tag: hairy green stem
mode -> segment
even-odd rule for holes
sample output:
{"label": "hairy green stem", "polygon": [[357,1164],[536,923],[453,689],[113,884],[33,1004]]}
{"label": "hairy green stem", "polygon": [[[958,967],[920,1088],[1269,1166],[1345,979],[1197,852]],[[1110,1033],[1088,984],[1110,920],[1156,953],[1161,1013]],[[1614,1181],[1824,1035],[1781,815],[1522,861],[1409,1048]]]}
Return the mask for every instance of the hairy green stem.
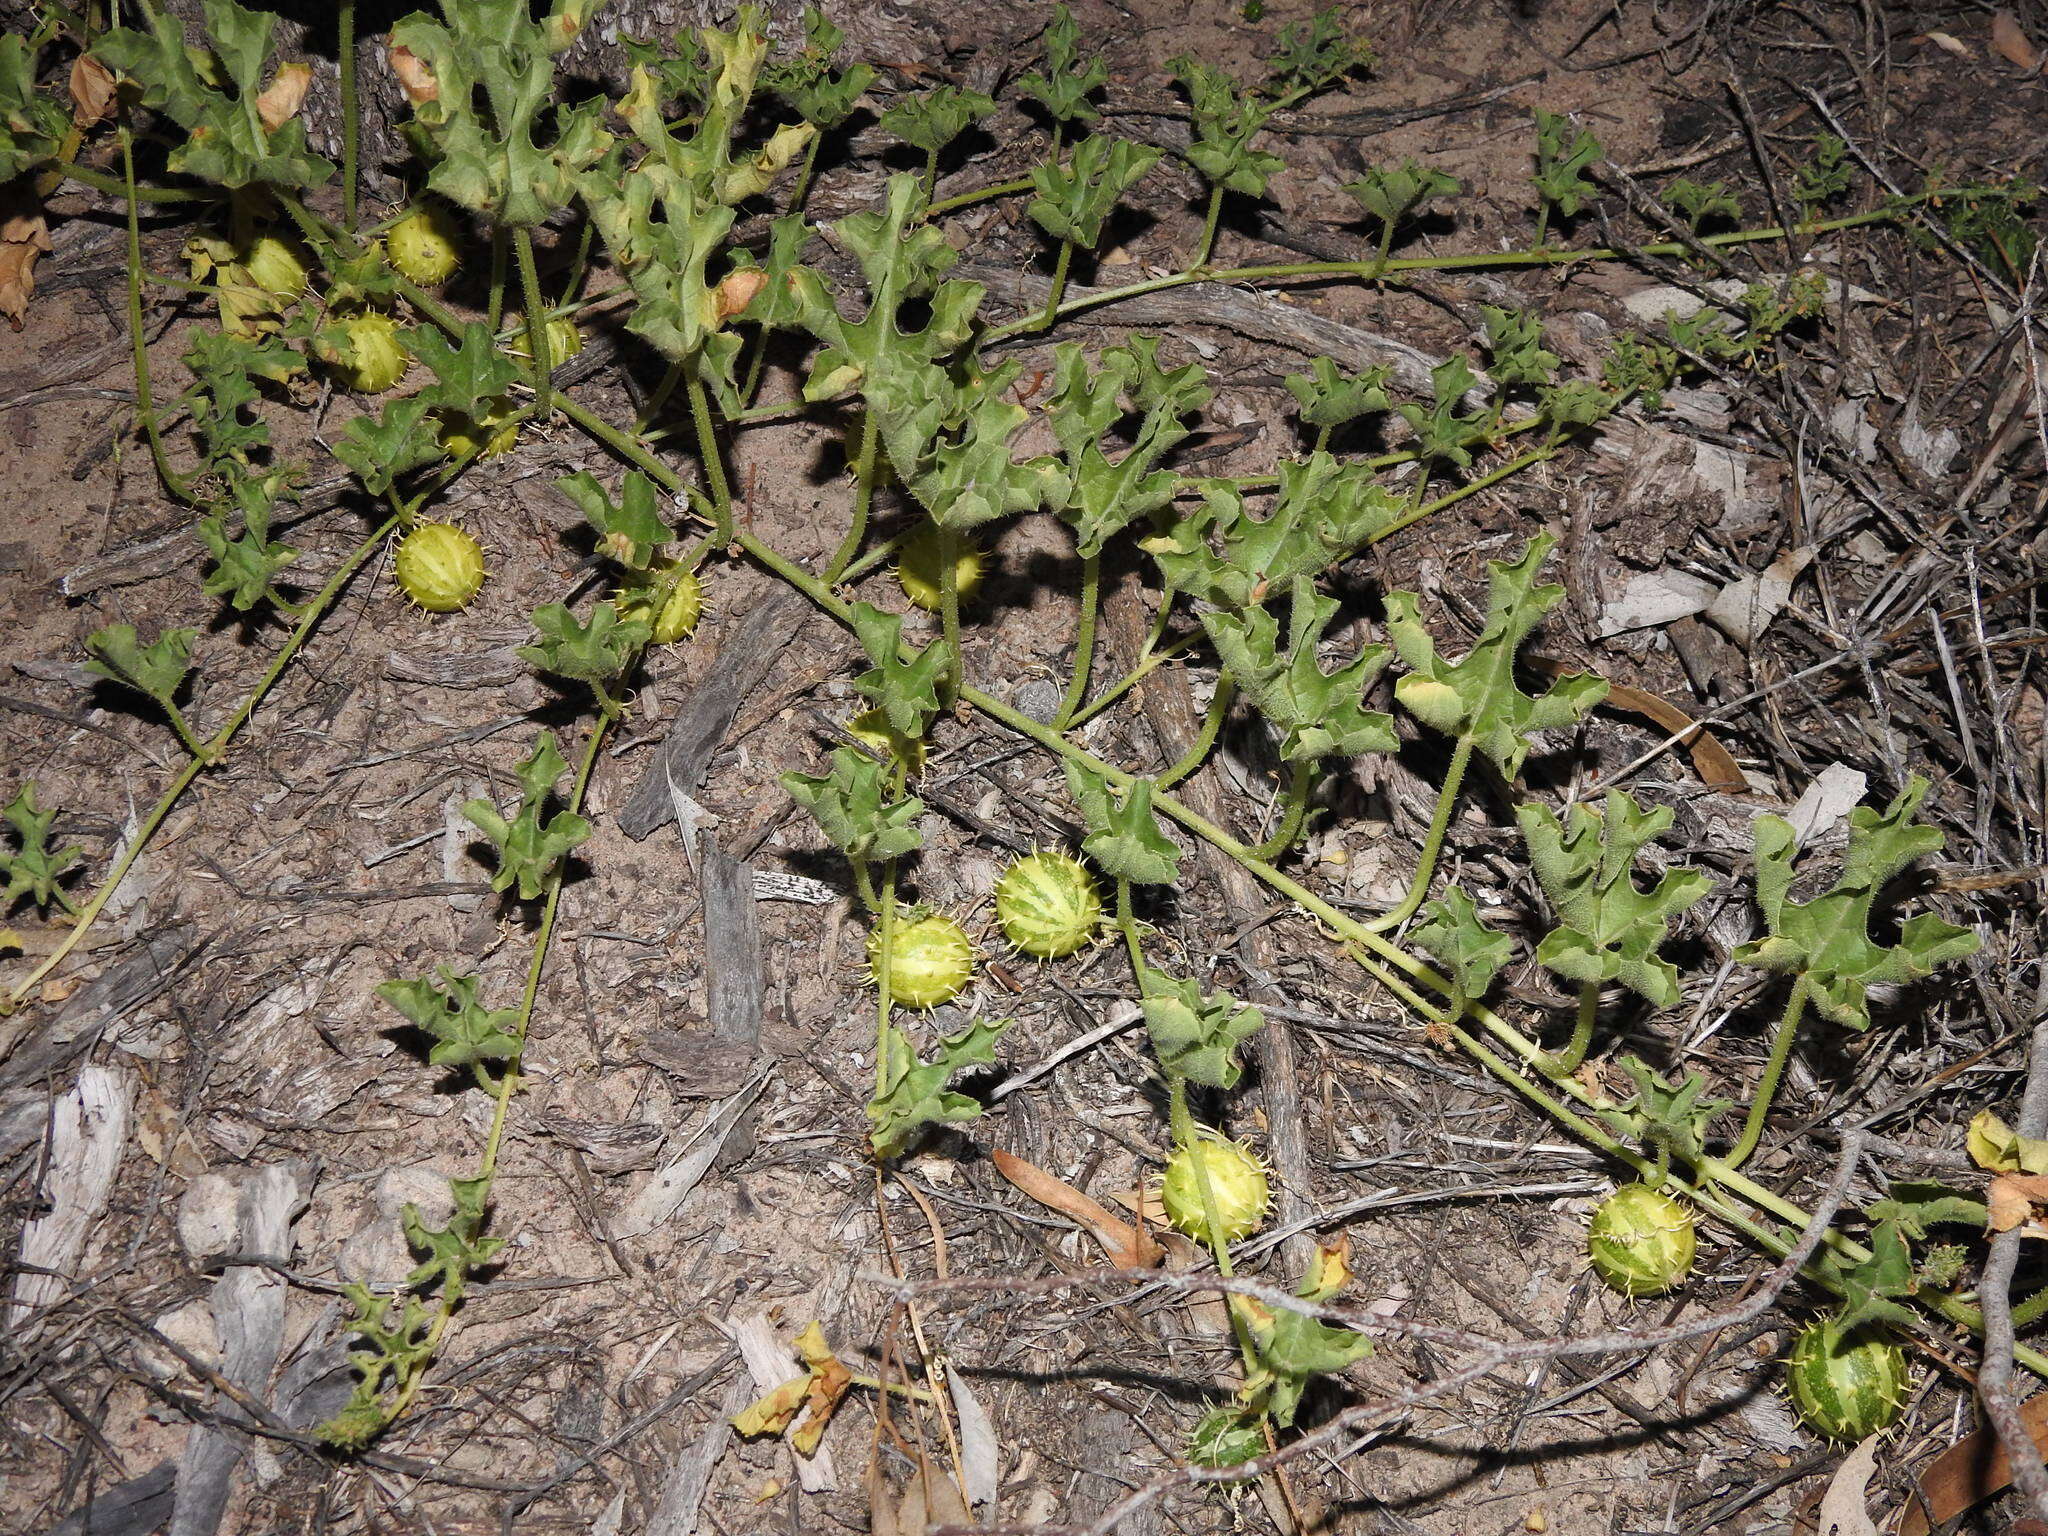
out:
{"label": "hairy green stem", "polygon": [[1424,900],[1445,840],[1447,830],[1474,748],[1474,737],[1461,735],[1454,746],[1415,871],[1406,894],[1395,907],[1365,925],[1369,930],[1382,932],[1397,928],[1411,917]]}
{"label": "hairy green stem", "polygon": [[[1289,278],[1340,278],[1377,279],[1390,274],[1414,271],[1448,272],[1516,267],[1550,267],[1644,255],[1674,257],[1686,255],[1691,247],[1675,240],[1635,248],[1597,247],[1514,251],[1378,260],[1286,262],[1212,269],[1198,263],[1176,273],[1131,284],[1089,291],[1060,304],[1055,319],[1125,299],[1201,282],[1231,283]],[[1798,226],[1795,232],[1804,236],[1897,220],[1904,206],[1889,207]],[[1705,237],[1699,243],[1718,248],[1784,240],[1789,232],[1778,225]],[[1041,328],[1042,318],[1035,310],[1030,316],[990,330],[982,339],[985,347]],[[1925,201],[1925,194],[1907,201],[1912,204]]]}
{"label": "hairy green stem", "polygon": [[[173,498],[190,506],[196,503],[185,480],[172,469],[154,405],[141,294],[143,263],[139,225],[139,202],[131,195],[125,209],[128,241],[128,311],[132,364],[136,382],[136,410],[160,478]],[[124,122],[118,131],[123,163],[123,186],[131,194],[136,190],[131,131]]]}
{"label": "hairy green stem", "polygon": [[1073,251],[1073,242],[1069,239],[1063,239],[1060,244],[1051,285],[1042,315],[1041,329],[1050,328],[1055,322],[1059,305],[1066,290]]}
{"label": "hairy green stem", "polygon": [[1215,690],[1195,739],[1178,760],[1154,780],[1155,790],[1162,791],[1168,790],[1197,770],[1213,748],[1236,694],[1235,681],[1227,672],[1218,678]]}
{"label": "hairy green stem", "polygon": [[1056,730],[1068,730],[1084,700],[1091,672],[1099,609],[1100,575],[1100,552],[1082,556],[1081,586],[1078,599],[1079,614],[1070,682],[1053,722]]}
{"label": "hairy green stem", "polygon": [[64,159],[53,167],[65,179],[74,181],[107,195],[124,197],[132,203],[173,204],[194,201],[217,201],[229,195],[226,189],[210,187],[187,188],[139,187],[129,188],[124,180]]}
{"label": "hairy green stem", "polygon": [[730,544],[734,536],[734,519],[730,488],[717,439],[707,392],[700,378],[692,371],[688,377],[686,388],[697,440],[698,455],[710,490],[714,514],[715,536],[721,544]]}
{"label": "hairy green stem", "polygon": [[963,648],[961,633],[957,568],[959,557],[959,535],[949,524],[939,521],[937,544],[942,635],[948,659],[945,685],[941,691],[941,702],[949,708],[958,696],[965,677]]}
{"label": "hairy green stem", "polygon": [[1556,1058],[1552,1077],[1575,1072],[1585,1058],[1591,1043],[1599,1009],[1600,985],[1596,982],[1588,982],[1581,985],[1574,1028],[1566,1047]]}
{"label": "hairy green stem", "polygon": [[1030,177],[1024,177],[966,192],[930,205],[926,211],[926,218],[931,219],[983,201],[1034,189],[1035,183]]}
{"label": "hairy green stem", "polygon": [[[1225,191],[1221,184],[1214,184],[1211,188],[1200,238],[1189,266],[1179,275],[1181,281],[1193,280],[1206,268],[1212,254],[1221,216]],[[1041,323],[1050,324],[1051,320],[1059,317],[1059,309],[1055,306],[1050,316]]]}
{"label": "hairy green stem", "polygon": [[1250,852],[1254,859],[1270,862],[1282,856],[1292,847],[1299,835],[1306,815],[1309,798],[1317,778],[1313,764],[1298,763],[1290,766],[1289,783],[1284,797],[1281,821],[1271,836]]}
{"label": "hairy green stem", "polygon": [[1753,1153],[1760,1141],[1801,1021],[1809,990],[1807,978],[1802,974],[1795,981],[1784,1012],[1777,1026],[1763,1073],[1750,1106],[1741,1135],[1734,1147],[1721,1161],[1730,1170],[1740,1168]]}
{"label": "hairy green stem", "polygon": [[1169,624],[1176,594],[1168,592],[1164,596],[1131,670],[1082,708],[1067,724],[1066,730],[1075,729],[1100,713],[1184,648],[1179,644],[1161,649],[1160,643]]}
{"label": "hairy green stem", "polygon": [[538,405],[538,416],[543,422],[552,414],[551,349],[547,332],[548,315],[542,299],[530,230],[521,226],[515,231],[514,240],[525,308],[525,328],[530,357],[530,374]]}
{"label": "hairy green stem", "polygon": [[855,463],[855,497],[847,531],[826,568],[825,580],[833,585],[844,579],[866,536],[874,492],[878,439],[878,416],[870,406],[863,410],[861,428]]}
{"label": "hairy green stem", "polygon": [[301,616],[290,637],[232,716],[197,751],[154,805],[62,941],[48,956],[8,991],[7,1003],[17,1004],[85,938],[105,906],[183,794],[202,772],[219,760],[352,577],[404,520],[396,515],[388,519],[355,548],[320,591],[300,610]]}
{"label": "hairy green stem", "polygon": [[499,330],[503,317],[509,249],[509,235],[504,226],[494,226],[492,231],[486,323],[493,335]]}
{"label": "hairy green stem", "polygon": [[340,106],[342,118],[342,153],[341,184],[344,226],[353,232],[357,222],[358,208],[359,112],[356,72],[357,65],[355,0],[337,0],[338,67]]}

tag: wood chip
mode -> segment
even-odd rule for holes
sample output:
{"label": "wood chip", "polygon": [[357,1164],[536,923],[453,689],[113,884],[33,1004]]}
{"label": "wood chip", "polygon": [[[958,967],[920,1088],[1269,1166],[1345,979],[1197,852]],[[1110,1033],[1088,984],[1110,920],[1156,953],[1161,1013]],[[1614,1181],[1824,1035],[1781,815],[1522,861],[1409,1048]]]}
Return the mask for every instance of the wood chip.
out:
{"label": "wood chip", "polygon": [[37,1202],[46,1212],[23,1227],[19,1251],[22,1272],[16,1275],[7,1327],[19,1337],[40,1324],[39,1313],[61,1300],[71,1289],[92,1228],[107,1207],[126,1142],[136,1082],[132,1074],[123,1069],[89,1065],[81,1069],[76,1086],[50,1106],[47,1165]]}

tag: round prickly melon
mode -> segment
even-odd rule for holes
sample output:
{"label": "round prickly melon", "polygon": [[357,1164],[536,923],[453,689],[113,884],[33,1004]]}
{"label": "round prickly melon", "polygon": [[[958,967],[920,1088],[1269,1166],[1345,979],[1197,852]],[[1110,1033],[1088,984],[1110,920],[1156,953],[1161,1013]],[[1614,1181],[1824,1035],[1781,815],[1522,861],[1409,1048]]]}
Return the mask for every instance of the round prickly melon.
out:
{"label": "round prickly melon", "polygon": [[395,559],[395,573],[399,586],[420,608],[437,613],[453,612],[465,606],[478,592],[486,575],[482,549],[477,540],[463,529],[449,523],[429,522],[416,525],[400,540]]}
{"label": "round prickly melon", "polygon": [[[900,919],[892,928],[888,985],[893,1002],[909,1007],[930,1009],[953,998],[966,984],[973,970],[973,950],[967,935],[956,921],[939,913]],[[880,979],[881,933],[878,927],[868,940],[868,957],[871,973]]]}
{"label": "round prickly melon", "polygon": [[1092,873],[1074,857],[1055,851],[1042,851],[1015,860],[998,880],[995,889],[995,911],[1005,935],[1019,950],[1044,958],[1056,958],[1077,952],[1095,937],[1104,914],[1101,894]]}
{"label": "round prickly melon", "polygon": [[1885,1330],[1872,1325],[1845,1331],[1832,1316],[1809,1326],[1796,1339],[1787,1362],[1788,1392],[1799,1415],[1811,1428],[1832,1439],[1854,1443],[1891,1426],[1903,1408],[1909,1375],[1903,1351]]}
{"label": "round prickly melon", "polygon": [[[1167,1163],[1161,1187],[1162,1204],[1170,1222],[1183,1233],[1209,1244],[1234,1242],[1254,1232],[1269,1211],[1270,1189],[1265,1167],[1247,1144],[1224,1137],[1206,1127],[1199,1127],[1193,1141],[1178,1148]],[[1205,1173],[1216,1214],[1216,1232],[1211,1234],[1202,1196],[1201,1178]]]}
{"label": "round prickly melon", "polygon": [[1691,1272],[1697,1247],[1692,1213],[1674,1199],[1642,1182],[1622,1185],[1595,1210],[1588,1233],[1589,1255],[1593,1269],[1614,1289],[1632,1297],[1659,1295],[1673,1288]]}

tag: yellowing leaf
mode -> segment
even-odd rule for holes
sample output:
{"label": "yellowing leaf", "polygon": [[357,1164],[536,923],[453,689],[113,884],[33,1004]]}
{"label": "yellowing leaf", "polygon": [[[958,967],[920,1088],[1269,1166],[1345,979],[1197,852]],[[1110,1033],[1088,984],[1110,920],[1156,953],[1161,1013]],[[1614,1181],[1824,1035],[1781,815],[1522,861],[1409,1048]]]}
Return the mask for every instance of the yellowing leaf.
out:
{"label": "yellowing leaf", "polygon": [[2048,1174],[2048,1141],[2022,1137],[1991,1111],[1983,1111],[1970,1124],[1966,1144],[1969,1156],[1981,1167],[1997,1172],[2016,1172],[2030,1174]]}
{"label": "yellowing leaf", "polygon": [[812,1378],[807,1374],[780,1384],[734,1417],[731,1422],[735,1431],[743,1437],[783,1434],[804,1404]]}

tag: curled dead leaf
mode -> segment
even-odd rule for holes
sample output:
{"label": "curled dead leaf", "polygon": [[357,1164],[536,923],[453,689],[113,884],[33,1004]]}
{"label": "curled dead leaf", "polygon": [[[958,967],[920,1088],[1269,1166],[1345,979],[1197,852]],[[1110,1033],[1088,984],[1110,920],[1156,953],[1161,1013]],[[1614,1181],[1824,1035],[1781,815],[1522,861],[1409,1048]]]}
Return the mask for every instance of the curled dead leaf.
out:
{"label": "curled dead leaf", "polygon": [[2014,14],[2008,10],[2002,9],[1994,12],[1991,23],[1991,35],[1993,46],[2000,55],[2017,67],[2030,73],[2040,72],[2043,61],[2042,55],[2034,46]]}
{"label": "curled dead leaf", "polygon": [[718,285],[715,291],[716,322],[721,323],[744,312],[754,299],[767,285],[768,275],[758,268],[745,268],[728,274]]}
{"label": "curled dead leaf", "polygon": [[259,119],[266,132],[274,132],[298,114],[312,81],[312,67],[302,62],[281,64],[270,84],[257,97],[255,104]]}
{"label": "curled dead leaf", "polygon": [[73,103],[73,118],[75,125],[81,128],[89,127],[106,117],[112,110],[117,87],[115,75],[92,54],[81,54],[73,62],[69,76],[69,90]]}
{"label": "curled dead leaf", "polygon": [[437,100],[439,95],[438,79],[432,68],[416,54],[401,45],[388,48],[388,60],[409,102],[415,106]]}
{"label": "curled dead leaf", "polygon": [[5,316],[16,331],[21,330],[27,307],[35,288],[34,268],[41,256],[52,249],[45,219],[39,211],[33,214],[16,214],[0,222],[0,316]]}
{"label": "curled dead leaf", "polygon": [[2048,1176],[2019,1173],[2000,1173],[1992,1178],[1987,1188],[1988,1229],[1994,1232],[2004,1232],[2019,1228],[2027,1237],[2048,1237],[2048,1229],[2034,1218],[2035,1207],[2048,1204]]}
{"label": "curled dead leaf", "polygon": [[1029,1198],[1072,1219],[1096,1240],[1113,1266],[1120,1268],[1149,1268],[1158,1265],[1163,1254],[1147,1233],[1116,1218],[1095,1200],[1025,1160],[998,1149],[991,1155],[999,1173]]}

